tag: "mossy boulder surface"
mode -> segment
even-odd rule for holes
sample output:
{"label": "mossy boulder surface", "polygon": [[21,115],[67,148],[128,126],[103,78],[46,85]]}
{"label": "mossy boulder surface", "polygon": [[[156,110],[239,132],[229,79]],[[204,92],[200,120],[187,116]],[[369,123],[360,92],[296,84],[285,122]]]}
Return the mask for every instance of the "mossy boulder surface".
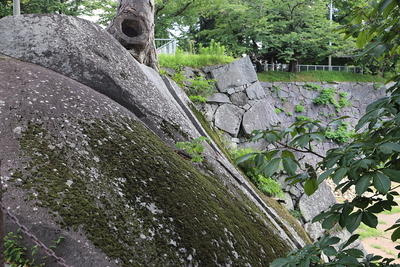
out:
{"label": "mossy boulder surface", "polygon": [[[221,184],[217,177],[203,174],[176,153],[126,109],[103,95],[77,82],[39,66],[0,56],[0,73],[4,82],[0,84],[1,170],[5,185],[4,204],[30,229],[50,247],[58,235],[66,236],[55,252],[73,266],[267,266],[272,260],[285,254],[289,249],[275,228],[269,225],[265,216],[250,201],[240,200]],[[6,230],[14,229],[15,225],[7,219]],[[57,266],[52,259],[47,258],[48,266]]]}

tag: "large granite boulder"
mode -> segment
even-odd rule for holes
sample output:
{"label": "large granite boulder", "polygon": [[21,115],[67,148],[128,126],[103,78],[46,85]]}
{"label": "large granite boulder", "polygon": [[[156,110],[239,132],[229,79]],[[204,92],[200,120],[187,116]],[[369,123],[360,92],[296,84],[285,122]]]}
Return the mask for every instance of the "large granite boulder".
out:
{"label": "large granite boulder", "polygon": [[[249,57],[244,57],[238,60],[237,60],[230,64],[223,67],[211,70],[212,77],[217,80],[217,86],[220,92],[227,92],[229,88],[241,87],[245,85],[248,85],[258,80],[256,73],[253,67]],[[229,75],[226,74],[229,73]]]}
{"label": "large granite boulder", "polygon": [[[186,104],[188,100],[180,88],[167,78],[162,78],[151,69],[137,63],[125,49],[100,27],[79,18],[55,15],[25,15],[0,19],[0,55],[0,74],[0,144],[1,172],[5,190],[3,203],[29,230],[50,247],[59,236],[66,236],[55,252],[73,266],[265,266],[275,258],[283,256],[288,250],[305,245],[302,229],[293,222],[282,207],[267,198],[262,199],[213,144],[206,145],[206,162],[194,166],[180,157],[171,147],[175,141],[188,140],[206,134]],[[42,252],[38,257],[38,264],[45,260],[47,266],[58,266],[52,258],[42,259]],[[16,230],[17,226],[6,217],[6,232]],[[33,246],[26,239],[26,246]]]}
{"label": "large granite boulder", "polygon": [[275,125],[279,123],[279,119],[274,109],[271,104],[266,100],[268,99],[263,98],[255,103],[249,110],[244,113],[243,118],[242,126],[245,134],[250,135],[252,131],[257,130],[264,130],[268,129],[271,125]]}

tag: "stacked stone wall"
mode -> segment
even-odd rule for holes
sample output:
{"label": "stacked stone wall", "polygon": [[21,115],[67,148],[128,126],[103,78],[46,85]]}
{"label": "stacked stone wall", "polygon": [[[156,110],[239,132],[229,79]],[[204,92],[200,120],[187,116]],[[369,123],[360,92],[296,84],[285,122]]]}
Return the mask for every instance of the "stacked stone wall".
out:
{"label": "stacked stone wall", "polygon": [[[217,80],[217,92],[210,96],[207,102],[199,107],[212,126],[223,135],[230,145],[236,147],[252,147],[264,150],[269,144],[265,141],[254,143],[248,141],[253,130],[264,130],[273,125],[278,125],[283,129],[288,127],[299,119],[301,115],[316,120],[320,120],[323,125],[339,117],[348,116],[344,121],[349,122],[349,131],[353,128],[364,113],[367,106],[374,101],[385,96],[387,87],[380,83],[352,82],[259,82],[249,58],[242,58],[229,65],[222,67],[204,69],[205,74]],[[320,223],[311,223],[312,218],[319,213],[336,203],[336,199],[327,184],[323,183],[315,194],[309,197],[304,192],[302,185],[289,186],[284,184],[284,177],[280,177],[286,197],[285,204],[287,208],[300,214],[299,221],[303,224],[311,239],[316,240],[324,233]],[[332,102],[321,105],[314,104],[314,99],[320,96],[323,89],[333,88],[334,93],[334,102],[338,103],[342,97],[347,104],[340,108]],[[325,155],[326,151],[339,145],[335,140],[329,140],[315,147],[315,152]],[[310,164],[315,165],[320,159],[310,156],[304,159]]]}

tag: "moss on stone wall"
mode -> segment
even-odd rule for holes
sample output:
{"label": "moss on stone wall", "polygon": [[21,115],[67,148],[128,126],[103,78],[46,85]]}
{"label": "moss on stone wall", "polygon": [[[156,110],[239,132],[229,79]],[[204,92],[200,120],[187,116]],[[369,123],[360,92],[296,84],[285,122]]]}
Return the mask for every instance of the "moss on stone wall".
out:
{"label": "moss on stone wall", "polygon": [[267,226],[256,208],[247,205],[235,197],[214,178],[198,172],[157,137],[135,120],[118,117],[76,122],[76,133],[51,132],[45,125],[30,123],[20,139],[20,146],[26,157],[30,158],[26,170],[16,170],[15,183],[29,192],[29,199],[36,201],[37,205],[48,208],[62,227],[83,230],[96,246],[102,249],[110,258],[119,259],[122,266],[186,266],[193,263],[203,266],[233,265],[238,266],[266,266],[275,258],[284,256],[289,248],[273,230]]}

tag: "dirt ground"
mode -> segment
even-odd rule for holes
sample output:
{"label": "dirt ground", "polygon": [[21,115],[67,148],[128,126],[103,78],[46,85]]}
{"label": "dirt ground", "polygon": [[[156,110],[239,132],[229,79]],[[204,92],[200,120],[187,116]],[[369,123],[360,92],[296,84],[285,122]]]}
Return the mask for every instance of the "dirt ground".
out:
{"label": "dirt ground", "polygon": [[[368,253],[379,255],[389,258],[395,258],[394,263],[400,263],[400,259],[397,258],[397,255],[400,251],[395,249],[396,246],[400,245],[400,241],[392,242],[391,237],[392,230],[385,232],[385,230],[394,224],[400,218],[400,214],[398,211],[397,213],[385,214],[378,214],[378,225],[377,229],[383,231],[382,235],[378,237],[374,237],[366,238],[362,240],[364,247]],[[400,203],[400,197],[396,197],[395,200],[398,203]]]}
{"label": "dirt ground", "polygon": [[[377,214],[378,218],[378,225],[377,229],[382,231],[382,235],[375,237],[371,237],[363,239],[362,242],[363,245],[368,254],[380,255],[385,258],[393,258],[396,260],[392,263],[396,263],[400,264],[400,259],[397,258],[397,255],[400,251],[395,249],[396,246],[400,245],[400,240],[393,242],[391,240],[391,234],[393,230],[385,232],[385,230],[393,225],[400,217],[400,212],[395,213],[387,214]],[[345,196],[338,194],[340,193],[334,192],[338,202],[341,202],[345,199],[350,199],[355,196],[350,190]],[[331,181],[327,181],[328,185],[332,188],[336,187]],[[395,201],[400,205],[400,196],[395,197]],[[396,190],[400,195],[400,186]],[[397,186],[396,184],[392,187]]]}

